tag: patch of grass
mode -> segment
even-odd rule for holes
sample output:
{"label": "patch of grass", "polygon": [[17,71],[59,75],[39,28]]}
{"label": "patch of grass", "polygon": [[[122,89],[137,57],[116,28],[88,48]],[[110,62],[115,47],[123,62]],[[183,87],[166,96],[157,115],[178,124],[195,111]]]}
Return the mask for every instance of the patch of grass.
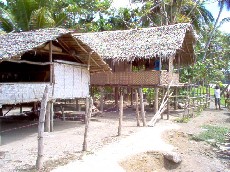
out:
{"label": "patch of grass", "polygon": [[205,130],[199,134],[192,137],[193,140],[200,141],[205,141],[213,145],[215,145],[216,142],[218,142],[222,143],[224,141],[225,137],[224,135],[228,133],[230,130],[229,128],[225,127],[216,126],[210,125],[204,125],[202,128]]}
{"label": "patch of grass", "polygon": [[188,116],[184,116],[186,117],[183,117],[175,119],[176,122],[181,123],[185,123],[189,122],[190,118]]}

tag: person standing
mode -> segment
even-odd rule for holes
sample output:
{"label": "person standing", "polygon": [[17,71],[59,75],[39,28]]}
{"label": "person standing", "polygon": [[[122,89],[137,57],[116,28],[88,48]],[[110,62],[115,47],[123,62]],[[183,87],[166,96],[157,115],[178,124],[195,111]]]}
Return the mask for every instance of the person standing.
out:
{"label": "person standing", "polygon": [[217,84],[215,87],[214,93],[215,101],[215,106],[217,110],[217,106],[220,108],[218,109],[222,109],[220,107],[220,88]]}

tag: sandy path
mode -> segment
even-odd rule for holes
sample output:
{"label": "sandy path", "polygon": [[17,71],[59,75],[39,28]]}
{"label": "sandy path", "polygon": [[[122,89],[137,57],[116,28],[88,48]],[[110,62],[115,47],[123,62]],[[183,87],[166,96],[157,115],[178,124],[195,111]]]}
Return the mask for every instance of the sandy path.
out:
{"label": "sandy path", "polygon": [[169,121],[162,121],[155,126],[156,127],[151,127],[143,128],[136,133],[134,133],[130,136],[123,139],[117,142],[106,146],[102,149],[94,154],[85,156],[81,161],[77,160],[70,163],[66,165],[53,170],[53,172],[76,171],[82,172],[97,171],[103,172],[104,171],[115,171],[113,172],[125,171],[119,165],[118,163],[128,157],[128,156],[147,151],[169,151],[173,149],[173,146],[165,143],[161,138],[162,133],[167,130],[175,129],[179,129],[179,126]]}

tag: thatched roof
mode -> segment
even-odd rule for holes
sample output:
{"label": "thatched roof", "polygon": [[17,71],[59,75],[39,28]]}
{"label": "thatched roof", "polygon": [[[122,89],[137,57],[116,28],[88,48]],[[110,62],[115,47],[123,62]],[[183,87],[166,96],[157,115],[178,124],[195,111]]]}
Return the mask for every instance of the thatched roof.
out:
{"label": "thatched roof", "polygon": [[[83,52],[82,51],[80,55],[76,53],[81,50],[81,41],[78,40],[71,35],[72,31],[64,29],[58,28],[51,28],[47,29],[42,29],[34,31],[16,33],[12,33],[0,35],[0,61],[7,60],[9,61],[14,59],[19,60],[20,60],[21,55],[22,55],[26,52],[33,50],[37,50],[37,48],[38,48],[49,42],[50,40],[54,40],[62,42],[63,45],[65,45],[65,50],[69,52],[68,53],[76,58],[81,59],[79,60],[85,64],[89,63],[89,54],[90,54],[92,50],[91,48],[87,46],[85,47],[86,51]],[[106,71],[110,71],[109,67],[101,58],[96,52],[93,52],[91,56],[90,65],[90,72]]]}
{"label": "thatched roof", "polygon": [[193,31],[192,25],[187,23],[178,24],[158,27],[147,28],[131,30],[108,31],[91,33],[86,33],[80,34],[78,33],[72,34],[77,38],[93,49],[101,56],[105,59],[122,60],[132,61],[136,59],[147,59],[152,58],[157,56],[165,59],[173,57],[176,57],[177,61],[180,56],[180,62],[184,64],[189,64],[194,62],[194,51],[193,46],[195,42],[195,35]]}

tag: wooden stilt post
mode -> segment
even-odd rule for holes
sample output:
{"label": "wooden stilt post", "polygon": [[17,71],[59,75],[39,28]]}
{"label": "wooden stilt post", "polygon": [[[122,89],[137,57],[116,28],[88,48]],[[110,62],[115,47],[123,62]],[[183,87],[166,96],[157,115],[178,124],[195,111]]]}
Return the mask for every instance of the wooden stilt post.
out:
{"label": "wooden stilt post", "polygon": [[131,106],[133,106],[133,88],[131,88],[131,94],[130,92],[131,96]]}
{"label": "wooden stilt post", "polygon": [[83,147],[83,151],[87,151],[88,150],[87,141],[88,134],[89,122],[91,116],[92,110],[93,101],[91,97],[87,97],[89,98],[86,98],[86,107],[85,122],[85,129],[84,138]]}
{"label": "wooden stilt post", "polygon": [[20,103],[20,114],[21,114],[23,110],[22,109],[22,105]]}
{"label": "wooden stilt post", "polygon": [[140,122],[139,111],[138,98],[138,91],[136,88],[135,93],[136,107],[136,116],[137,122],[137,126],[140,126]]}
{"label": "wooden stilt post", "polygon": [[159,99],[159,88],[156,87],[155,90],[155,94],[154,107],[154,113],[155,115],[158,110],[159,108],[159,101],[158,103]]}
{"label": "wooden stilt post", "polygon": [[61,110],[62,116],[63,121],[65,121],[65,117],[64,106],[61,106]]}
{"label": "wooden stilt post", "polygon": [[53,108],[54,102],[52,101],[50,101],[50,132],[53,132],[54,128],[54,121],[53,123],[54,116],[54,112]]}
{"label": "wooden stilt post", "polygon": [[[165,97],[165,89],[166,88],[162,87],[162,93],[161,100],[162,102],[164,95]],[[161,119],[163,119],[163,113],[161,113]]]}
{"label": "wooden stilt post", "polygon": [[139,88],[140,100],[141,114],[143,125],[144,126],[146,126],[145,112],[143,98],[143,93],[142,88]]}
{"label": "wooden stilt post", "polygon": [[50,132],[50,102],[47,102],[46,112],[45,117],[45,132]]}
{"label": "wooden stilt post", "polygon": [[123,90],[121,90],[120,95],[119,110],[119,121],[118,132],[118,136],[122,135],[121,134],[122,125],[123,117]]}
{"label": "wooden stilt post", "polygon": [[168,97],[167,106],[167,120],[169,120],[170,106],[170,100],[169,91],[167,91],[167,99]]}
{"label": "wooden stilt post", "polygon": [[41,107],[40,112],[38,128],[38,153],[36,163],[36,167],[39,171],[42,167],[43,165],[43,161],[44,145],[43,137],[44,133],[44,125],[45,119],[46,109],[48,98],[48,86],[46,86],[41,103]]}
{"label": "wooden stilt post", "polygon": [[115,87],[115,106],[118,107],[118,103],[119,93],[118,87]]}
{"label": "wooden stilt post", "polygon": [[174,104],[174,109],[177,110],[178,108],[178,87],[176,87],[174,91],[175,91]]}
{"label": "wooden stilt post", "polygon": [[3,115],[2,105],[0,103],[0,116],[4,116]]}
{"label": "wooden stilt post", "polygon": [[100,111],[103,112],[104,110],[104,88],[102,87],[98,88],[100,89]]}
{"label": "wooden stilt post", "polygon": [[76,97],[75,101],[76,105],[76,110],[79,111],[79,101]]}

